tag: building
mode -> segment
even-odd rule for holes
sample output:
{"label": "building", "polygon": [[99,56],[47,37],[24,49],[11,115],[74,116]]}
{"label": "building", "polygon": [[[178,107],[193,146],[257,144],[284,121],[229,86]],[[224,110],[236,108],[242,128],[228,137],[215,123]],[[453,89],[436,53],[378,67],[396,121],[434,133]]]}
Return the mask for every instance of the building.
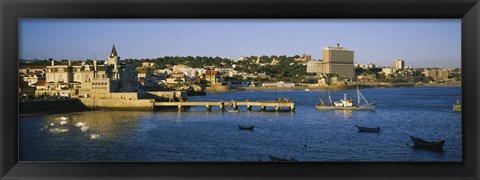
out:
{"label": "building", "polygon": [[303,54],[302,57],[293,59],[296,61],[300,61],[307,62],[312,60],[311,55],[307,54]]}
{"label": "building", "polygon": [[399,59],[395,59],[394,62],[394,68],[398,70],[404,70],[405,68],[405,64],[404,60]]}
{"label": "building", "polygon": [[388,76],[396,73],[396,69],[392,67],[383,67],[381,72],[384,73],[388,78]]}
{"label": "building", "polygon": [[352,79],[355,77],[354,62],[354,51],[346,49],[345,49],[338,44],[337,43],[337,47],[325,47],[323,50],[323,73],[334,73],[338,74],[339,78],[346,79]]}
{"label": "building", "polygon": [[220,78],[221,76],[219,72],[214,70],[210,70],[210,69],[206,71],[205,76],[205,80],[211,84],[212,85],[219,85],[221,83]]}
{"label": "building", "polygon": [[371,63],[367,63],[369,64],[365,65],[365,69],[372,69],[376,67],[375,64]]}
{"label": "building", "polygon": [[425,69],[424,74],[426,77],[430,77],[434,79],[434,81],[443,81],[448,80],[449,70],[426,70]]}
{"label": "building", "polygon": [[51,61],[51,65],[46,67],[45,78],[45,85],[38,89],[37,95],[52,96],[64,96],[68,95],[68,97],[102,97],[111,92],[133,92],[137,89],[138,84],[135,78],[136,73],[131,65],[120,64],[120,58],[117,53],[115,46],[114,44],[111,52],[104,64],[98,64],[97,60],[93,60],[92,64],[88,64],[85,62],[72,64],[70,61],[62,61],[58,64],[53,60]]}
{"label": "building", "polygon": [[324,86],[335,85],[339,83],[339,79],[337,74],[321,74],[318,80],[318,85],[320,86]]}
{"label": "building", "polygon": [[338,44],[337,43],[337,47],[325,47],[323,50],[323,60],[319,61],[309,61],[307,64],[307,73],[328,74],[338,74],[340,79],[353,79],[355,76],[354,53],[354,51],[345,49]]}
{"label": "building", "polygon": [[307,73],[319,73],[323,72],[323,66],[322,61],[308,61],[307,64],[307,70],[306,68]]}
{"label": "building", "polygon": [[262,87],[295,87],[295,83],[287,83],[283,81],[278,81],[280,82],[263,83],[262,82]]}

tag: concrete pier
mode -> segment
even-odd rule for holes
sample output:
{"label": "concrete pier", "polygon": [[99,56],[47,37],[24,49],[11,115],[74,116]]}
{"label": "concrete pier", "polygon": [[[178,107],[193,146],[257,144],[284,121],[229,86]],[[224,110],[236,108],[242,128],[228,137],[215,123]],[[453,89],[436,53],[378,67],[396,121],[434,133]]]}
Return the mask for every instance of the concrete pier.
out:
{"label": "concrete pier", "polygon": [[228,102],[154,102],[154,107],[177,107],[181,111],[184,107],[201,106],[205,107],[207,111],[211,111],[213,106],[218,106],[220,111],[224,111],[226,107],[232,106],[234,110],[238,110],[240,106],[246,107],[249,112],[253,109],[253,106],[260,107],[260,111],[266,111],[267,107],[272,108],[277,112],[281,110],[281,108],[286,108],[292,112],[296,111],[295,110],[295,106],[294,102],[290,101],[285,102],[283,101],[232,101]]}

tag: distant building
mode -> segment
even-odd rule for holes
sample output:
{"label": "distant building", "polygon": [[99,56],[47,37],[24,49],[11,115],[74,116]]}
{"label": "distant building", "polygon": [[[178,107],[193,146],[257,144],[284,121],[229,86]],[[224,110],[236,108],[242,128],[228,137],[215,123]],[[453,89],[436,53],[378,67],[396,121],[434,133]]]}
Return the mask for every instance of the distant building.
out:
{"label": "distant building", "polygon": [[323,50],[323,68],[324,72],[322,73],[334,73],[338,74],[339,78],[348,79],[353,79],[355,75],[354,66],[354,51],[346,49],[345,49],[338,44],[337,43],[337,47],[325,47]]}
{"label": "distant building", "polygon": [[396,69],[392,67],[383,67],[381,72],[384,73],[388,78],[388,76],[396,73]]}
{"label": "distant building", "polygon": [[307,70],[306,68],[307,73],[319,73],[323,72],[323,65],[322,61],[308,61],[307,64]]}
{"label": "distant building", "polygon": [[213,85],[217,85],[221,83],[220,78],[220,73],[218,71],[212,70],[207,70],[205,74],[205,80],[211,84]]}
{"label": "distant building", "polygon": [[155,65],[155,63],[151,62],[142,62],[142,68],[154,67]]}
{"label": "distant building", "polygon": [[394,68],[398,70],[402,70],[405,69],[405,64],[404,60],[399,59],[395,59],[394,62]]}
{"label": "distant building", "polygon": [[283,81],[278,81],[280,82],[263,83],[262,82],[262,87],[295,87],[295,83],[287,83]]}
{"label": "distant building", "polygon": [[337,74],[321,74],[318,80],[318,85],[322,86],[335,85],[339,82],[339,78]]}
{"label": "distant building", "polygon": [[69,97],[77,96],[82,97],[103,97],[106,93],[115,92],[132,92],[136,90],[138,84],[135,78],[136,73],[131,65],[120,64],[120,58],[117,53],[115,46],[114,44],[105,64],[98,64],[97,60],[93,60],[92,64],[88,64],[84,62],[79,62],[72,64],[71,61],[62,61],[56,64],[54,60],[51,61],[51,65],[46,67],[45,78],[45,85],[37,89],[36,95],[55,96],[62,96],[67,93]]}
{"label": "distant building", "polygon": [[296,61],[300,61],[307,62],[312,60],[311,55],[307,54],[303,54],[302,57],[293,59]]}
{"label": "distant building", "polygon": [[369,64],[365,65],[365,69],[372,69],[376,67],[375,64],[371,63],[367,63]]}
{"label": "distant building", "polygon": [[443,81],[448,80],[449,71],[447,70],[425,70],[424,73],[424,75],[428,77],[432,77],[434,80],[435,81]]}

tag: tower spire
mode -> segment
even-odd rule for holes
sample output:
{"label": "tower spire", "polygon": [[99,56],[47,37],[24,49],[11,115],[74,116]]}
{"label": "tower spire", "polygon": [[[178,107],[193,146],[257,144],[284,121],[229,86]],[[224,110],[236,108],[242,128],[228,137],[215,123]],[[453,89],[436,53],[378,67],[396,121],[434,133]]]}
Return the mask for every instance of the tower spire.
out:
{"label": "tower spire", "polygon": [[117,56],[117,53],[114,43],[112,49],[110,56],[111,57]]}

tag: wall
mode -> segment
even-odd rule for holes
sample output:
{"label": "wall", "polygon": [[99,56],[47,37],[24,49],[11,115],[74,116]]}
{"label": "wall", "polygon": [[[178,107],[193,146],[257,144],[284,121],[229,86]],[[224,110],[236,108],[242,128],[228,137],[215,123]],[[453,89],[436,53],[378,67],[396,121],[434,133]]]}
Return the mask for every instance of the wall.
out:
{"label": "wall", "polygon": [[146,91],[144,94],[140,95],[142,99],[154,99],[157,101],[169,101],[167,102],[176,101],[182,101],[180,102],[186,101],[187,97],[187,95],[185,91]]}
{"label": "wall", "polygon": [[106,110],[104,109],[113,110],[133,110],[152,111],[153,109],[153,104],[154,100],[147,99],[135,100],[112,99],[103,99],[85,98],[81,98],[80,101],[87,107],[92,110]]}
{"label": "wall", "polygon": [[54,113],[71,112],[84,111],[89,109],[78,99],[69,99],[67,100],[55,100],[41,101],[37,101],[19,102],[19,111],[20,115],[31,114],[45,114]]}

